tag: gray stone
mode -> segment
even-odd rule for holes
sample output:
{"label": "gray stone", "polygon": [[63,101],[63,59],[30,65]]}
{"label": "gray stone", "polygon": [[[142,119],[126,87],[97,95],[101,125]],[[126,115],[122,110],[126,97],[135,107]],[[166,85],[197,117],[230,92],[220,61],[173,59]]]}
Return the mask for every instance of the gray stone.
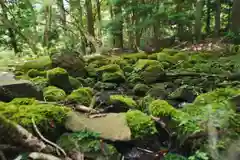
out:
{"label": "gray stone", "polygon": [[35,98],[39,100],[43,100],[43,97],[41,92],[36,90],[36,89],[32,84],[30,81],[24,80],[16,80],[14,79],[14,75],[11,73],[4,72],[0,72],[0,101],[10,101],[15,98],[20,98],[24,97]]}
{"label": "gray stone", "polygon": [[73,113],[70,113],[66,121],[65,126],[68,130],[70,130],[74,132],[80,131],[86,129],[90,131],[99,133],[100,135],[103,139],[107,139],[113,141],[127,141],[131,140],[131,133],[130,129],[127,124],[125,117],[125,113],[118,113],[120,114],[114,113],[109,113],[105,116],[104,117],[92,118],[88,118],[85,114],[72,112]]}

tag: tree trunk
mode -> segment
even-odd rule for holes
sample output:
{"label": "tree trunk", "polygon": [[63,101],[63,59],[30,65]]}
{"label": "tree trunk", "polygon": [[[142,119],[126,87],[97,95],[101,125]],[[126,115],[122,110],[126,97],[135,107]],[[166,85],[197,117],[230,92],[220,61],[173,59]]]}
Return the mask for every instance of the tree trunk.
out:
{"label": "tree trunk", "polygon": [[88,32],[91,36],[95,36],[94,29],[94,22],[93,18],[92,5],[92,0],[86,0],[85,3],[87,15],[87,24]]}
{"label": "tree trunk", "polygon": [[237,34],[239,32],[240,28],[240,17],[239,19],[240,13],[240,0],[235,0],[233,1],[232,14],[232,24],[231,28],[232,32],[233,32]]}
{"label": "tree trunk", "polygon": [[206,32],[209,34],[211,31],[210,25],[211,21],[211,6],[210,8],[211,1],[209,0],[207,0],[207,11],[206,24]]}
{"label": "tree trunk", "polygon": [[117,48],[123,48],[123,24],[122,11],[121,2],[114,2],[112,10],[113,11],[114,19],[114,25],[113,23],[114,27],[113,33],[114,41],[114,47]]}
{"label": "tree trunk", "polygon": [[196,41],[199,41],[201,38],[201,34],[202,24],[201,20],[202,16],[202,13],[204,1],[202,0],[197,0],[196,4],[195,19],[195,33]]}
{"label": "tree trunk", "polygon": [[220,0],[216,0],[216,6],[215,21],[215,35],[218,36],[219,36],[221,24],[219,23],[221,23],[220,19],[221,9],[221,4]]}
{"label": "tree trunk", "polygon": [[100,37],[102,33],[101,32],[101,26],[102,28],[101,21],[101,7],[100,0],[96,0],[97,13],[98,25],[98,34]]}

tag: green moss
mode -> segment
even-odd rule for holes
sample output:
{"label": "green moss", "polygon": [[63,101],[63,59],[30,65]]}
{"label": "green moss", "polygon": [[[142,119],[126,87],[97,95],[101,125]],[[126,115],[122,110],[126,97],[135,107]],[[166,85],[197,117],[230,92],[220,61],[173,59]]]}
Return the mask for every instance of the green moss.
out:
{"label": "green moss", "polygon": [[52,62],[49,56],[43,56],[41,57],[37,58],[39,59],[35,59],[25,62],[23,65],[17,66],[16,70],[18,70],[26,72],[31,69],[41,70],[50,69],[52,65]]}
{"label": "green moss", "polygon": [[147,57],[148,57],[146,53],[128,53],[126,54],[122,54],[121,58],[122,57],[124,59],[126,59],[130,61],[135,62],[139,59],[147,59]]}
{"label": "green moss", "polygon": [[134,70],[137,71],[141,71],[145,69],[147,67],[151,65],[161,65],[158,61],[154,60],[143,59],[139,59],[134,66]]}
{"label": "green moss", "polygon": [[31,105],[36,104],[39,102],[34,98],[14,98],[10,103],[10,104],[19,105]]}
{"label": "green moss", "polygon": [[156,65],[151,65],[147,67],[146,68],[141,74],[141,76],[143,79],[146,84],[147,82],[147,84],[156,82],[160,80],[164,80],[166,78],[164,72],[163,66],[160,64]]}
{"label": "green moss", "polygon": [[175,53],[177,54],[173,55],[173,58],[175,61],[176,62],[180,60],[187,60],[189,56],[188,53],[184,52],[178,52],[180,53]]}
{"label": "green moss", "polygon": [[97,74],[95,66],[96,67],[94,64],[89,64],[89,65],[85,67],[85,68],[87,72],[88,76],[93,77],[97,77]]}
{"label": "green moss", "polygon": [[140,74],[132,72],[132,74],[131,72],[129,76],[127,76],[127,81],[129,86],[132,88],[138,83],[144,82],[143,81],[143,80]]}
{"label": "green moss", "polygon": [[110,103],[119,102],[124,104],[128,106],[129,107],[136,107],[137,105],[137,103],[130,97],[122,95],[111,95],[110,98]]}
{"label": "green moss", "polygon": [[240,90],[239,89],[229,88],[219,88],[215,90],[204,94],[202,94],[198,96],[197,97],[194,102],[194,104],[209,104],[215,102],[222,102],[231,98],[235,96],[240,94]]}
{"label": "green moss", "polygon": [[79,151],[79,152],[83,153],[86,157],[95,159],[102,158],[109,159],[107,158],[112,158],[117,155],[118,155],[117,151],[114,146],[111,145],[106,143],[102,142],[101,141],[98,134],[93,132],[85,131],[81,131],[72,133],[68,134],[63,134],[57,142],[65,151],[69,152],[73,150]]}
{"label": "green moss", "polygon": [[168,62],[173,63],[174,60],[172,56],[164,52],[160,52],[162,53],[158,53],[157,56],[157,60],[161,62]]}
{"label": "green moss", "polygon": [[41,91],[50,84],[49,83],[49,82],[47,78],[39,77],[34,77],[36,78],[32,78],[29,80],[33,83],[33,87],[34,85],[36,89],[40,91]]}
{"label": "green moss", "polygon": [[78,79],[71,76],[69,76],[69,81],[72,88],[75,89],[80,88],[78,87],[83,87],[83,86],[79,80]]}
{"label": "green moss", "polygon": [[102,77],[102,81],[105,82],[107,82],[120,83],[125,81],[125,77],[123,72],[119,71],[111,73],[107,72],[103,73]]}
{"label": "green moss", "polygon": [[65,99],[66,95],[65,91],[61,89],[54,86],[49,86],[45,88],[44,87],[43,93],[43,97],[44,95],[45,100],[50,101],[63,101]]}
{"label": "green moss", "polygon": [[106,65],[101,67],[97,69],[97,73],[109,72],[113,72],[120,71],[121,70],[118,64],[108,64],[110,65]]}
{"label": "green moss", "polygon": [[176,113],[176,109],[167,102],[163,100],[156,100],[152,102],[151,102],[149,106],[149,111],[152,115],[157,117],[166,116],[171,116],[175,114]]}
{"label": "green moss", "polygon": [[133,89],[134,94],[138,96],[144,96],[148,91],[150,89],[147,85],[143,84],[136,84],[134,88]]}
{"label": "green moss", "polygon": [[71,89],[71,85],[69,80],[69,76],[66,70],[62,68],[57,67],[57,68],[52,69],[47,71],[47,77],[49,81],[50,85],[52,85],[62,89],[66,91],[70,91]]}
{"label": "green moss", "polygon": [[168,48],[164,48],[162,51],[162,52],[167,53],[171,55],[173,55],[179,52],[177,51],[179,50]]}
{"label": "green moss", "polygon": [[[16,105],[10,104],[6,105],[0,105],[0,115],[2,115],[6,117],[6,118],[19,124],[31,132],[34,133],[32,125],[32,118],[34,118],[34,120],[41,133],[49,138],[53,139],[63,133],[59,130],[61,130],[67,117],[67,114],[71,111],[69,108],[61,106],[46,104],[42,104],[22,105]],[[53,125],[54,123],[54,126],[50,126]]]}
{"label": "green moss", "polygon": [[159,53],[154,53],[149,55],[148,54],[148,59],[155,60],[157,60],[157,54]]}
{"label": "green moss", "polygon": [[30,69],[27,73],[27,74],[30,78],[34,78],[39,76],[42,77],[46,77],[46,71],[39,71],[35,69]]}
{"label": "green moss", "polygon": [[88,106],[89,105],[90,105],[92,99],[93,93],[92,89],[88,87],[84,87],[82,88],[78,88],[80,89],[73,90],[71,94],[67,96],[66,101],[72,103],[77,103]]}
{"label": "green moss", "polygon": [[142,112],[138,110],[131,110],[126,113],[126,117],[127,123],[130,128],[131,132],[133,138],[142,138],[155,134],[157,131],[155,127],[154,121],[148,116]]}
{"label": "green moss", "polygon": [[115,89],[117,86],[117,84],[113,83],[108,83],[100,82],[101,81],[97,82],[94,86],[94,88],[99,90],[103,89],[104,90],[111,89]]}

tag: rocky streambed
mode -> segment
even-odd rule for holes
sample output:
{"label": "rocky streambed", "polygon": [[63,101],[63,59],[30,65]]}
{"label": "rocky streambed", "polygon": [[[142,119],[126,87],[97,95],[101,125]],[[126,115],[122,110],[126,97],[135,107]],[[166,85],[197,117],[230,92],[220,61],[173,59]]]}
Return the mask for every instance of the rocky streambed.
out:
{"label": "rocky streambed", "polygon": [[[161,52],[152,54],[137,53],[106,56],[102,55],[87,57],[81,57],[77,53],[64,51],[30,60],[16,66],[13,74],[8,73],[0,74],[0,114],[4,117],[19,124],[38,137],[33,128],[32,117],[43,136],[61,146],[68,153],[79,150],[87,159],[119,159],[123,157],[127,159],[176,159],[199,158],[199,154],[203,153],[207,158],[212,156],[208,149],[213,147],[219,157],[227,157],[229,146],[238,140],[239,136],[240,118],[238,111],[239,101],[239,74],[240,68],[237,61],[240,57],[239,53],[231,54],[220,54],[181,52],[177,50],[166,49]],[[14,144],[14,140],[6,138],[8,133],[1,131],[0,144]],[[218,142],[213,144],[209,142],[212,129],[218,134]],[[27,152],[16,152],[15,157],[19,154],[27,155]],[[240,150],[235,149],[234,154]]]}

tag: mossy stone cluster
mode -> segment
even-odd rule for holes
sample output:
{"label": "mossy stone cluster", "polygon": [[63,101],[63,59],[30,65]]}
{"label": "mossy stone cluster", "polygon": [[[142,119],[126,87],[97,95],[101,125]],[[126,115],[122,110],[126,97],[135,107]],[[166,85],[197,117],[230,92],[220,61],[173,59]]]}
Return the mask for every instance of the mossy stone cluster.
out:
{"label": "mossy stone cluster", "polygon": [[90,105],[93,95],[93,90],[91,88],[87,87],[83,87],[81,88],[77,88],[79,89],[74,90],[66,97],[66,101],[69,103],[76,103],[88,106]]}
{"label": "mossy stone cluster", "polygon": [[64,125],[64,123],[67,117],[67,114],[71,111],[69,108],[61,106],[46,104],[36,104],[32,98],[28,100],[24,98],[25,99],[16,99],[9,103],[0,104],[0,114],[7,118],[8,119],[19,124],[25,128],[33,133],[34,133],[32,125],[32,118],[33,118],[37,126],[42,134],[45,135],[51,139],[53,139],[61,134],[61,131]]}
{"label": "mossy stone cluster", "polygon": [[176,110],[176,109],[167,102],[164,100],[154,100],[154,101],[150,103],[149,107],[149,111],[152,115],[157,117],[168,116],[173,116],[175,114]]}
{"label": "mossy stone cluster", "polygon": [[140,84],[136,84],[133,89],[134,94],[138,96],[143,96],[147,93],[150,88],[151,87],[149,87],[145,84],[144,84],[138,83]]}
{"label": "mossy stone cluster", "polygon": [[110,103],[120,103],[130,108],[132,107],[136,107],[137,105],[137,103],[130,97],[122,95],[111,95],[110,98]]}
{"label": "mossy stone cluster", "polygon": [[63,101],[65,99],[66,95],[65,91],[61,89],[54,86],[49,86],[43,89],[43,95],[45,100],[48,101]]}
{"label": "mossy stone cluster", "polygon": [[55,86],[59,88],[63,89],[63,90],[68,92],[71,91],[72,88],[69,80],[69,76],[67,71],[65,69],[57,67],[57,68],[52,69],[47,71],[47,77],[49,81],[49,84],[53,86]]}
{"label": "mossy stone cluster", "polygon": [[145,137],[150,136],[156,133],[157,131],[154,122],[151,118],[151,117],[138,110],[129,110],[126,114],[126,118],[128,126],[129,126],[131,131],[132,137],[136,139],[140,139]]}

